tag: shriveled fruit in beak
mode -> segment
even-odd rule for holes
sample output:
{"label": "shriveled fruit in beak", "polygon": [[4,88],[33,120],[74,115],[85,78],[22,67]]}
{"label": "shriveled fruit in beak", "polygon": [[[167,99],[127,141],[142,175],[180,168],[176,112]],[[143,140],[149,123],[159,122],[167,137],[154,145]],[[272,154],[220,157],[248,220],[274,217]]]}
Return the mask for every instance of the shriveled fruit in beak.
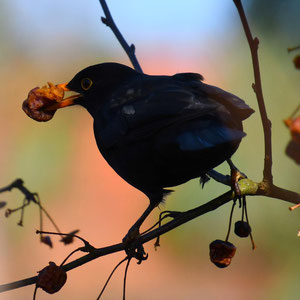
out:
{"label": "shriveled fruit in beak", "polygon": [[48,81],[48,86],[43,86],[42,88],[36,87],[30,91],[27,98],[23,103],[22,107],[25,113],[31,118],[37,121],[42,122],[49,121],[54,115],[57,109],[64,107],[69,106],[74,104],[74,99],[78,98],[81,95],[74,95],[64,99],[64,92],[69,90],[66,83],[62,84],[55,85],[49,82]]}

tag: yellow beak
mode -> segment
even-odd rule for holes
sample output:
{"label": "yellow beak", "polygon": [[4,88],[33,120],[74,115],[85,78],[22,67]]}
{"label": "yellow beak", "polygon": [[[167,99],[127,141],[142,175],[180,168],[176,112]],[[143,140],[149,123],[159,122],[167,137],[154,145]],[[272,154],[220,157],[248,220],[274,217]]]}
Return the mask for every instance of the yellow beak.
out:
{"label": "yellow beak", "polygon": [[[54,103],[44,108],[45,111],[51,111],[55,110],[69,106],[74,105],[74,100],[83,96],[80,94],[76,94],[63,99],[61,101],[57,102]],[[64,83],[62,84],[58,84],[57,87],[65,92],[66,91],[71,91],[67,86],[68,83]]]}

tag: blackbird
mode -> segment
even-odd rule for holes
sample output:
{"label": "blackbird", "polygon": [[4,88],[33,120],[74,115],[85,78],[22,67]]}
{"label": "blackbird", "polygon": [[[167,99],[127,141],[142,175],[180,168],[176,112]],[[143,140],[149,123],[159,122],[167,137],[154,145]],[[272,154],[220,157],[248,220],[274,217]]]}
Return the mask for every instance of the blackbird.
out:
{"label": "blackbird", "polygon": [[67,104],[63,104],[65,100],[56,104],[50,109],[55,109],[73,104],[78,104],[86,108],[94,119],[94,133],[98,148],[103,156],[112,168],[127,182],[145,194],[150,200],[149,206],[128,233],[138,232],[141,225],[146,218],[171,190],[165,188],[179,185],[197,177],[205,177],[206,173],[230,158],[237,149],[244,135],[242,121],[250,116],[254,111],[241,99],[234,95],[214,86],[204,84],[202,75],[195,73],[181,73],[170,76],[155,76],[139,73],[127,66],[116,63],[104,63],[87,67],[76,75],[69,83],[61,84],[65,91],[74,91],[78,93],[77,97],[70,96]]}

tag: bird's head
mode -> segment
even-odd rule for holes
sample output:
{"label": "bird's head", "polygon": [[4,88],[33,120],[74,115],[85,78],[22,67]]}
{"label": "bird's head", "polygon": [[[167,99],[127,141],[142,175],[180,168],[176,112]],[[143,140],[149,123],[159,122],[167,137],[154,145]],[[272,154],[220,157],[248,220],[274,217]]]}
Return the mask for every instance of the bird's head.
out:
{"label": "bird's head", "polygon": [[76,92],[77,94],[63,99],[59,104],[58,102],[56,109],[76,104],[78,104],[86,108],[92,115],[99,109],[105,101],[118,87],[122,83],[128,80],[133,76],[137,74],[134,70],[124,65],[116,63],[104,63],[87,67],[76,74],[70,82],[58,85],[66,91]]}

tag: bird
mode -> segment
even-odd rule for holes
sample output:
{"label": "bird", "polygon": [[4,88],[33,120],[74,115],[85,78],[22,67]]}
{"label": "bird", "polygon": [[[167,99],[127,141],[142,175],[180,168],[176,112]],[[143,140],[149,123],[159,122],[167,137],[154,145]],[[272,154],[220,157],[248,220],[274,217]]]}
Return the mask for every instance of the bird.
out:
{"label": "bird", "polygon": [[248,118],[254,111],[240,98],[217,87],[203,83],[202,75],[195,73],[178,73],[172,76],[162,75],[149,75],[140,73],[129,67],[118,63],[110,62],[90,66],[77,73],[69,82],[58,85],[66,91],[72,91],[78,93],[51,106],[47,110],[53,110],[72,105],[82,105],[90,114],[94,120],[93,126],[95,139],[100,152],[105,159],[115,172],[131,185],[145,194],[149,199],[149,205],[128,232],[137,234],[142,224],[154,208],[158,206],[172,190],[170,188],[184,183],[194,178],[204,178],[208,172],[230,158],[238,148],[242,138],[246,135],[243,129],[242,121]]}

